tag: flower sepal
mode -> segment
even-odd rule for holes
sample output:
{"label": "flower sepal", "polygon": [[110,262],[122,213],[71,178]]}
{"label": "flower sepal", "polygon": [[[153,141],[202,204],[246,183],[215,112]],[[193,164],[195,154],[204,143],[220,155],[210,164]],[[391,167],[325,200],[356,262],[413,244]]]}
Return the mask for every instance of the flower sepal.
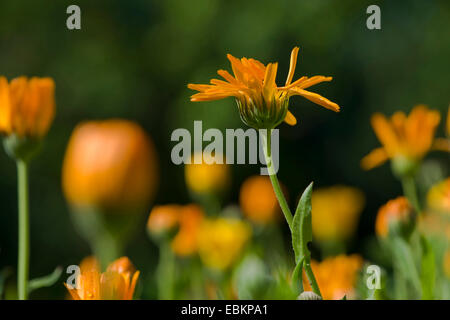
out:
{"label": "flower sepal", "polygon": [[238,107],[241,120],[250,127],[257,129],[272,129],[276,127],[284,121],[288,111],[289,99],[285,98],[280,101],[274,99],[270,102],[263,101],[262,105],[257,105],[252,99],[235,99]]}
{"label": "flower sepal", "polygon": [[394,157],[391,162],[391,167],[392,171],[396,177],[400,179],[406,176],[413,176],[416,172],[418,170],[419,164],[417,160],[400,155]]}
{"label": "flower sepal", "polygon": [[27,162],[40,150],[42,143],[41,139],[39,139],[32,137],[20,137],[16,134],[12,134],[5,137],[3,141],[4,148],[6,152],[12,159],[17,160],[22,160]]}

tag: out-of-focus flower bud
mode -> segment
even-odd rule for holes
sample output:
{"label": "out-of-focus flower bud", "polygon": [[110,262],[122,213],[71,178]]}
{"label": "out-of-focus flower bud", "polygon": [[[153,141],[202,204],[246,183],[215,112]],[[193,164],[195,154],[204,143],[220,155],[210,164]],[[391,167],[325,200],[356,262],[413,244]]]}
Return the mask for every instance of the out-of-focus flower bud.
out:
{"label": "out-of-focus flower bud", "polygon": [[267,224],[273,222],[281,217],[281,210],[271,184],[270,179],[266,176],[253,176],[245,180],[241,187],[239,200],[240,202],[240,206],[245,216],[252,221],[258,224]]}
{"label": "out-of-focus flower bud", "polygon": [[251,235],[251,229],[249,225],[240,220],[232,218],[219,218],[212,220],[213,219],[205,220],[201,226],[197,241],[198,239],[198,249],[202,262],[208,267],[220,270],[224,270],[231,266],[240,256],[245,246]]}
{"label": "out-of-focus flower bud", "polygon": [[446,214],[450,216],[450,177],[440,182],[431,188],[427,195],[427,205],[429,209],[435,212]]}
{"label": "out-of-focus flower bud", "polygon": [[352,237],[356,230],[361,212],[364,206],[365,201],[364,194],[359,190],[355,188],[346,186],[332,186],[315,190],[312,195],[312,228],[315,239],[322,241],[345,241]]}
{"label": "out-of-focus flower bud", "polygon": [[5,77],[0,77],[0,132],[7,134],[4,142],[6,151],[12,158],[26,160],[30,158],[39,146],[39,142],[46,134],[54,118],[55,106],[54,90],[55,86],[53,79],[49,78],[41,78],[33,77],[29,79],[26,77],[20,77],[13,79],[9,84]]}
{"label": "out-of-focus flower bud", "polygon": [[322,300],[322,298],[318,295],[315,293],[311,291],[303,291],[297,298],[297,300]]}
{"label": "out-of-focus flower bud", "polygon": [[63,191],[72,210],[75,226],[83,237],[90,243],[94,253],[104,266],[120,256],[125,246],[146,210],[156,190],[158,178],[156,153],[152,142],[138,124],[126,120],[114,119],[115,120],[96,121],[83,123],[76,127],[70,139],[66,152],[63,165],[62,179]]}
{"label": "out-of-focus flower bud", "polygon": [[154,146],[150,139],[138,125],[130,121],[122,120],[107,120],[105,121],[83,123],[74,130],[67,149],[63,166],[63,187],[66,198],[71,205],[78,208],[98,208],[103,209],[107,212],[121,213],[138,212],[142,213],[142,209],[149,203],[155,192],[158,180],[157,161]]}
{"label": "out-of-focus flower bud", "polygon": [[402,196],[389,201],[379,209],[376,219],[375,230],[377,235],[382,238],[386,238],[390,233],[406,237],[408,237],[414,226],[415,220],[415,213],[407,198]]}
{"label": "out-of-focus flower bud", "polygon": [[[193,204],[183,206],[179,205],[169,205],[155,206],[151,212],[147,223],[147,227],[150,235],[155,236],[156,240],[163,238],[170,238],[172,251],[179,256],[187,256],[192,254],[197,251],[197,238],[200,226],[203,220],[204,213],[200,206]],[[177,233],[175,235],[171,234],[171,230]]]}

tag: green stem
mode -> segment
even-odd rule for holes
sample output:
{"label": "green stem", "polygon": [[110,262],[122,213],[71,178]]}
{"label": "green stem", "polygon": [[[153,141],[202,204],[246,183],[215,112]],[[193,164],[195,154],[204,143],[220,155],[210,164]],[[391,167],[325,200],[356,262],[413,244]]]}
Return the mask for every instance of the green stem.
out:
{"label": "green stem", "polygon": [[263,144],[266,163],[270,179],[275,193],[283,213],[288,224],[291,229],[292,227],[292,223],[293,217],[279,183],[277,176],[273,167],[271,151],[271,134],[272,130],[268,128],[267,133],[267,137],[262,136],[264,140],[267,140]]}
{"label": "green stem", "polygon": [[414,208],[417,212],[419,215],[421,211],[421,208],[418,200],[416,188],[414,178],[412,175],[404,175],[401,180],[404,194]]}
{"label": "green stem", "polygon": [[29,265],[29,208],[28,185],[28,164],[23,160],[17,160],[18,188],[18,209],[19,213],[18,222],[18,233],[19,237],[18,242],[18,298],[21,300],[27,300]]}
{"label": "green stem", "polygon": [[160,248],[160,253],[159,262],[156,273],[157,277],[158,297],[161,300],[172,300],[174,297],[174,287],[175,261],[175,257],[170,246],[168,239],[163,239]]}
{"label": "green stem", "polygon": [[[280,186],[277,176],[273,167],[271,151],[271,134],[272,130],[268,128],[266,138],[263,134],[263,140],[265,140],[263,144],[266,163],[270,179],[275,193],[283,213],[287,222],[292,234],[292,223],[293,217],[283,193]],[[316,280],[309,261],[305,261],[303,267],[307,276],[313,292],[322,297],[321,293]]]}

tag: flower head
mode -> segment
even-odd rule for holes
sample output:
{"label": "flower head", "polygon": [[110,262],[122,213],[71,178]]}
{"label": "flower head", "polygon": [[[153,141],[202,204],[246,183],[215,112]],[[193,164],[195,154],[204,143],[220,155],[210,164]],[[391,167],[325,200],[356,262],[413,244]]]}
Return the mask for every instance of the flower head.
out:
{"label": "flower head", "polygon": [[389,201],[379,209],[376,219],[375,226],[375,230],[377,235],[383,238],[387,237],[391,229],[399,232],[403,234],[407,234],[410,229],[413,222],[415,213],[410,203],[405,197],[402,196],[395,199]]}
{"label": "flower head", "polygon": [[201,224],[203,220],[204,214],[203,210],[196,204],[184,205],[186,206],[176,205],[169,205],[155,206],[151,212],[147,223],[147,227],[150,233],[159,236],[162,234],[166,234],[170,231],[178,227],[177,231],[171,242],[171,247],[174,253],[180,256],[187,256],[193,254],[197,249],[197,238]]}
{"label": "flower head", "polygon": [[[363,263],[363,259],[358,255],[338,255],[338,256],[327,258],[321,262],[311,260],[311,266],[322,294],[324,300],[340,300],[345,296],[352,299],[355,295],[355,287],[359,271],[362,267]],[[310,286],[304,275],[303,280],[305,290],[311,290]]]}
{"label": "flower head", "polygon": [[239,257],[245,245],[249,239],[251,234],[251,228],[244,222],[240,220],[232,218],[218,218],[213,220],[211,219],[205,220],[202,225],[197,239],[199,254],[202,261],[208,267],[220,270],[228,269]]}
{"label": "flower head", "polygon": [[[371,123],[377,137],[381,141],[382,147],[375,149],[362,159],[361,164],[364,169],[369,170],[382,164],[390,158],[393,162],[393,167],[399,174],[406,173],[415,168],[417,162],[421,160],[433,146],[435,131],[440,121],[440,115],[438,111],[430,110],[425,105],[417,105],[407,117],[403,112],[395,112],[389,120],[384,115],[377,113],[372,116]],[[443,147],[436,146],[437,150]]]}
{"label": "flower head", "polygon": [[315,190],[312,195],[312,227],[314,237],[321,241],[344,241],[351,237],[354,233],[358,224],[359,216],[364,206],[365,199],[363,193],[356,188],[344,186],[334,186]]}
{"label": "flower head", "polygon": [[229,186],[230,180],[230,171],[227,164],[212,163],[206,159],[204,154],[200,164],[192,163],[185,165],[185,178],[188,189],[197,194],[215,194],[223,192]]}
{"label": "flower head", "polygon": [[8,135],[15,134],[22,138],[26,137],[41,138],[47,133],[53,119],[55,110],[54,91],[55,85],[53,79],[49,78],[41,78],[33,77],[29,79],[26,77],[20,77],[13,79],[9,84],[5,77],[0,77],[0,131]]}
{"label": "flower head", "polygon": [[274,221],[281,217],[281,213],[279,205],[270,180],[267,176],[252,176],[244,181],[241,187],[239,199],[241,208],[245,216],[252,221],[258,224],[266,224]]}
{"label": "flower head", "polygon": [[427,195],[427,204],[429,208],[433,211],[448,214],[450,218],[450,177],[442,181],[437,184],[430,189]]}
{"label": "flower head", "polygon": [[158,179],[156,154],[153,144],[141,127],[131,121],[121,120],[105,120],[107,121],[89,122],[79,125],[74,131],[67,148],[63,166],[62,182],[65,195],[69,203],[75,207],[102,208],[112,211],[122,212],[141,211],[142,207],[148,204],[155,191]]}
{"label": "flower head", "polygon": [[336,112],[340,109],[337,104],[315,93],[305,90],[314,85],[326,81],[331,81],[333,77],[315,76],[309,78],[305,76],[293,81],[299,48],[295,47],[291,52],[290,69],[284,86],[277,86],[276,79],[278,63],[270,63],[266,66],[258,60],[244,58],[238,59],[229,54],[227,56],[231,64],[234,76],[224,69],[217,72],[224,80],[212,79],[209,84],[189,84],[188,87],[199,92],[191,97],[191,101],[207,101],[223,99],[229,97],[235,97],[242,121],[251,127],[258,128],[274,128],[283,121],[291,125],[295,125],[297,121],[293,114],[288,111],[289,97],[296,95],[300,95],[313,102]]}
{"label": "flower head", "polygon": [[105,273],[101,273],[98,261],[93,257],[88,257],[83,260],[80,265],[80,274],[77,280],[77,287],[74,288],[65,283],[65,285],[74,300],[132,300],[139,273],[127,257],[123,257],[118,259],[109,265]]}

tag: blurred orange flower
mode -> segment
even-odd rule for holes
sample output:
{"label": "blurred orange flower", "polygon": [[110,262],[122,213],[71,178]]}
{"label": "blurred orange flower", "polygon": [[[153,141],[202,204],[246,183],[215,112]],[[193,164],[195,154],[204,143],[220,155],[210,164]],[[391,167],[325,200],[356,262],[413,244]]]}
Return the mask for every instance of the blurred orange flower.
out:
{"label": "blurred orange flower", "polygon": [[64,193],[69,203],[78,207],[97,207],[127,212],[148,204],[155,192],[158,179],[157,160],[153,143],[137,123],[125,120],[114,119],[110,120],[83,123],[75,128],[66,151],[63,167],[62,181]]}
{"label": "blurred orange flower", "polygon": [[424,105],[419,105],[414,107],[408,117],[402,112],[395,112],[389,121],[384,115],[378,113],[374,114],[371,119],[371,123],[376,135],[381,143],[382,147],[375,149],[362,159],[361,164],[366,171],[383,164],[386,160],[391,159],[397,162],[399,166],[404,166],[411,161],[412,165],[422,159],[430,149],[435,148],[450,151],[450,149],[439,147],[439,145],[433,146],[435,131],[440,121],[440,115],[438,111],[430,110]]}
{"label": "blurred orange flower", "polygon": [[258,60],[244,58],[238,59],[229,54],[227,56],[232,68],[234,76],[224,70],[218,70],[218,74],[225,80],[212,79],[209,84],[189,84],[188,87],[199,92],[191,97],[191,101],[207,101],[223,99],[229,97],[235,97],[243,122],[253,128],[274,128],[283,121],[291,125],[295,125],[297,121],[293,114],[288,111],[289,97],[299,95],[328,109],[338,112],[340,108],[337,104],[315,93],[305,90],[314,85],[326,81],[331,81],[333,77],[315,76],[309,78],[304,76],[292,82],[296,66],[299,48],[295,47],[291,53],[289,72],[284,86],[278,88],[276,81],[278,63],[270,63],[266,66]]}
{"label": "blurred orange flower", "polygon": [[[347,299],[355,298],[355,287],[358,277],[358,273],[363,264],[363,260],[361,256],[354,254],[349,256],[341,255],[327,258],[321,262],[318,262],[314,260],[311,261],[311,266],[322,294],[324,300],[341,300],[345,295]],[[305,291],[311,291],[311,288],[305,274],[303,276],[303,282]]]}
{"label": "blurred orange flower", "polygon": [[357,227],[359,216],[364,206],[365,201],[364,194],[359,190],[355,188],[346,186],[341,186],[337,185],[331,187],[318,189],[312,192],[312,227],[314,237],[321,241],[345,241],[353,235]]}
{"label": "blurred orange flower", "polygon": [[33,77],[29,79],[26,77],[19,77],[12,80],[9,84],[5,77],[0,77],[0,131],[8,135],[15,134],[20,138],[27,137],[40,138],[46,134],[53,120],[55,111],[55,100],[54,93],[55,85],[53,79]]}
{"label": "blurred orange flower", "polygon": [[193,163],[185,165],[185,178],[188,189],[198,194],[215,194],[220,193],[226,190],[230,183],[230,170],[228,164],[211,163],[203,154],[202,163],[198,164]]}
{"label": "blurred orange flower", "polygon": [[448,279],[449,278],[450,280],[450,250],[447,250],[444,257],[444,272]]}
{"label": "blurred orange flower", "polygon": [[219,218],[215,219],[206,219],[201,226],[197,240],[198,240],[198,247],[200,258],[205,265],[213,269],[224,270],[231,266],[240,256],[244,247],[251,235],[251,229],[249,225],[239,219],[231,218]]}
{"label": "blurred orange flower", "polygon": [[179,228],[171,243],[172,250],[179,256],[187,256],[196,252],[197,248],[197,238],[200,226],[204,217],[204,213],[200,206],[193,204],[183,206],[179,205],[169,205],[155,206],[151,212],[147,224],[148,230],[153,234],[160,235],[178,227]]}
{"label": "blurred orange flower", "polygon": [[252,221],[258,224],[266,224],[274,221],[281,217],[281,213],[279,205],[270,180],[267,176],[252,176],[244,181],[241,187],[239,199],[241,208],[245,216]]}
{"label": "blurred orange flower", "polygon": [[93,257],[88,257],[83,260],[80,265],[80,274],[77,280],[77,288],[73,288],[65,283],[65,285],[74,300],[132,300],[139,273],[127,257],[123,257],[118,259],[109,265],[105,273],[101,273],[98,261]]}
{"label": "blurred orange flower", "polygon": [[401,196],[389,201],[379,209],[376,219],[375,226],[375,230],[377,235],[383,238],[387,236],[389,232],[389,227],[394,226],[406,227],[413,221],[414,211],[412,207],[406,197]]}

